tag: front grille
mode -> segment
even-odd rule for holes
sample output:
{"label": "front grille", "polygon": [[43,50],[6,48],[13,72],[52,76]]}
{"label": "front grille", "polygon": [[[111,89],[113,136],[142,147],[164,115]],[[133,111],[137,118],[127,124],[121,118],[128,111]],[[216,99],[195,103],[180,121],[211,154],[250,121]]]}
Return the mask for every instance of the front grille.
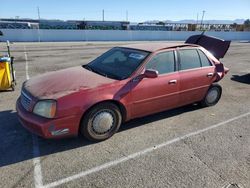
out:
{"label": "front grille", "polygon": [[31,109],[31,103],[32,99],[22,90],[21,95],[21,103],[24,108],[28,111],[32,110]]}

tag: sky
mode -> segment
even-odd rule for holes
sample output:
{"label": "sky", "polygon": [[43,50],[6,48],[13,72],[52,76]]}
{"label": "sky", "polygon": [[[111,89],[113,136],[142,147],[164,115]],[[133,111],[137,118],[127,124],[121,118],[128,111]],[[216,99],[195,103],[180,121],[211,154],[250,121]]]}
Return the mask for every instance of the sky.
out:
{"label": "sky", "polygon": [[172,21],[187,19],[192,19],[196,20],[198,15],[198,19],[200,20],[202,16],[202,11],[205,10],[204,20],[223,20],[246,19],[250,18],[250,0],[170,0],[97,0],[0,0],[0,18],[14,18],[18,16],[20,18],[29,18],[38,19],[38,14],[37,7],[39,7],[40,13],[40,17],[44,19],[78,20],[102,20],[102,11],[104,8],[105,16],[105,20],[122,21],[126,21],[126,12],[128,12],[128,20],[132,22],[138,22],[152,20],[174,20]]}

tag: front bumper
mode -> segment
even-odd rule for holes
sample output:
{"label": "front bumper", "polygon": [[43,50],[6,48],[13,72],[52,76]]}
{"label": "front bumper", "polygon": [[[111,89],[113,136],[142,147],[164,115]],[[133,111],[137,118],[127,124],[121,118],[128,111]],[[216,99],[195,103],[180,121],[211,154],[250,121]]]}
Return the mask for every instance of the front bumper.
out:
{"label": "front bumper", "polygon": [[20,98],[19,98],[16,103],[16,109],[20,123],[27,129],[31,132],[37,135],[47,139],[50,138],[59,138],[73,136],[77,136],[78,134],[78,130],[80,121],[80,117],[74,115],[61,118],[49,119],[41,117],[38,116],[24,109],[25,108],[21,105]]}

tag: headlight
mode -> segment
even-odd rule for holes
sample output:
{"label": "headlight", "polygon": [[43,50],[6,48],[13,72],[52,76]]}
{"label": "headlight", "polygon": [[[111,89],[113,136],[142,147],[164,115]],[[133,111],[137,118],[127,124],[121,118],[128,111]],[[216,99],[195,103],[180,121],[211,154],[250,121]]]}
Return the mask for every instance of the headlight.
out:
{"label": "headlight", "polygon": [[56,101],[52,100],[41,100],[43,101],[38,101],[35,106],[33,110],[33,113],[43,117],[49,118],[53,118],[55,116],[56,112]]}

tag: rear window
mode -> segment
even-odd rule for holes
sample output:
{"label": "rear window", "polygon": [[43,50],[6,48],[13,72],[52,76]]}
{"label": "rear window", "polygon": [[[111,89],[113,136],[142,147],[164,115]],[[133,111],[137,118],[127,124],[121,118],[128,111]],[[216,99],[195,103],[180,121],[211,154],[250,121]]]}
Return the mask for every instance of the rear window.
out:
{"label": "rear window", "polygon": [[207,66],[211,66],[211,64],[206,55],[200,50],[198,50],[198,51],[200,58],[202,66],[203,67]]}
{"label": "rear window", "polygon": [[180,62],[180,70],[185,70],[190,69],[197,68],[201,67],[200,58],[196,49],[192,50],[193,49],[182,49],[184,50],[179,50]]}

